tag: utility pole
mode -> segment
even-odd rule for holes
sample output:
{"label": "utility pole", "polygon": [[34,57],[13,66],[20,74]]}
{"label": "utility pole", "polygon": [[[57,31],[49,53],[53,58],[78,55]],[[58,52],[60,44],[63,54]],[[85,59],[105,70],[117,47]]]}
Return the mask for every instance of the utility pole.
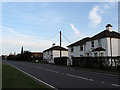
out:
{"label": "utility pole", "polygon": [[60,32],[60,59],[61,57],[61,30]]}
{"label": "utility pole", "polygon": [[23,45],[21,49],[21,54],[23,54]]}

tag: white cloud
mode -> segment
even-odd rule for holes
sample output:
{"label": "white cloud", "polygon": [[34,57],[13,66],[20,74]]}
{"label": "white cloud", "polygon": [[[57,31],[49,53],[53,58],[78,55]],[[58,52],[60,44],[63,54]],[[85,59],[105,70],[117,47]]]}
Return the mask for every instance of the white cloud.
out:
{"label": "white cloud", "polygon": [[0,28],[2,28],[2,50],[3,52],[1,53],[6,54],[6,53],[9,54],[11,52],[18,52],[16,53],[20,52],[21,45],[22,46],[23,46],[27,49],[31,50],[32,51],[42,51],[47,48],[51,46],[53,42],[52,40],[43,40],[43,39],[39,37],[39,38],[32,36],[28,36],[30,35],[23,34],[19,32],[17,32],[12,28],[7,27],[3,26],[1,27],[0,25]]}
{"label": "white cloud", "polygon": [[89,14],[89,18],[91,21],[92,26],[97,26],[100,22],[101,24],[102,18],[98,13],[98,9],[99,11],[100,6],[95,6],[90,12]]}
{"label": "white cloud", "polygon": [[104,11],[105,13],[105,10],[107,10],[111,8],[115,8],[114,7],[116,4],[116,2],[107,1],[109,2],[105,3],[100,3],[97,5],[93,7],[93,8],[89,13],[89,17],[88,17],[90,21],[90,25],[93,27],[95,27],[101,23],[102,21],[102,14],[104,13],[105,15]]}
{"label": "white cloud", "polygon": [[28,35],[27,35],[14,31],[14,29],[9,27],[4,26],[0,26],[0,29],[2,29],[2,32],[12,33],[14,35],[19,36],[24,38],[27,37],[32,37]]}
{"label": "white cloud", "polygon": [[70,24],[70,25],[74,31],[75,34],[78,35],[80,34],[79,30],[76,28],[75,28],[73,24]]}

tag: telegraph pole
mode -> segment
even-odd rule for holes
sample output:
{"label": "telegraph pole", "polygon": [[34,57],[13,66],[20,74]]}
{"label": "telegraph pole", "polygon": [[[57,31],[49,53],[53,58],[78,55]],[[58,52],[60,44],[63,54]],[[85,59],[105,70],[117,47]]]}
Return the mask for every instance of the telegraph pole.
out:
{"label": "telegraph pole", "polygon": [[23,45],[21,49],[21,53],[22,55],[24,51],[23,50]]}
{"label": "telegraph pole", "polygon": [[60,32],[60,59],[61,57],[61,30]]}

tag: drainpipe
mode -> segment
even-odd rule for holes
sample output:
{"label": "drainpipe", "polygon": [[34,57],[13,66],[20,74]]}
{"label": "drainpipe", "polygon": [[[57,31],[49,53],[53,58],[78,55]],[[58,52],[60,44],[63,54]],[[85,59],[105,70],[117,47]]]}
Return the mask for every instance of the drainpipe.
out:
{"label": "drainpipe", "polygon": [[86,58],[86,42],[84,45],[84,55]]}
{"label": "drainpipe", "polygon": [[110,46],[111,56],[112,58],[112,45],[111,36],[110,38]]}
{"label": "drainpipe", "polygon": [[110,39],[110,45],[111,57],[111,67],[112,65],[112,45],[111,36]]}

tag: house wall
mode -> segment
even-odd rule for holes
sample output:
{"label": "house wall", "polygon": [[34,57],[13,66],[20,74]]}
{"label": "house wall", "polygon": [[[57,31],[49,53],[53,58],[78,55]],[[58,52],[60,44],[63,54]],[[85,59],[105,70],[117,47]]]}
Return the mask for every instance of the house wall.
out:
{"label": "house wall", "polygon": [[[94,53],[97,53],[98,57],[99,56],[99,52],[98,51],[94,52],[92,52],[92,50],[98,47],[99,47],[98,44],[98,40],[94,40],[94,48],[91,47],[91,41],[89,41],[84,44],[83,45],[83,51],[80,51],[80,46],[79,45],[77,46],[73,46],[73,52],[71,52],[71,47],[68,47],[68,56],[71,60],[71,64],[72,66],[72,59],[71,58],[73,57],[71,56],[76,57],[80,57],[80,55],[87,56],[87,53],[89,53],[89,56],[93,56],[94,58]],[[101,43],[103,48],[107,50],[105,51],[101,51],[100,53],[103,53],[103,56],[111,56],[110,42],[110,38],[108,37],[106,38],[101,38]],[[120,45],[119,41],[120,43],[120,39],[116,38],[111,38],[112,48],[112,56],[120,56],[120,49],[119,46],[120,48],[119,44]]]}
{"label": "house wall", "polygon": [[120,38],[118,41],[118,54],[120,57]]}
{"label": "house wall", "polygon": [[[94,53],[97,53],[97,56],[99,56],[99,53],[98,51],[92,52],[92,50],[98,47],[99,47],[98,44],[98,38],[97,40],[93,40],[94,42],[94,47],[92,47],[91,42],[92,41],[88,41],[84,44],[83,45],[83,51],[80,51],[80,46],[79,45],[77,46],[73,46],[73,50],[74,49],[72,53],[71,51],[71,47],[68,47],[68,57],[71,58],[72,56],[75,57],[80,57],[81,55],[86,56],[87,56],[87,53],[89,53],[89,56],[94,56]],[[101,46],[102,44],[101,48],[102,46],[105,50],[106,48],[106,51],[101,51],[100,53],[103,53],[103,56],[108,56],[109,51],[108,50],[108,44],[107,46],[108,41],[107,43],[108,39],[106,38],[101,38]],[[114,43],[118,45],[119,44],[115,43],[116,42],[114,39]],[[116,50],[115,48],[114,52]],[[114,46],[113,45],[113,47],[114,47]]]}
{"label": "house wall", "polygon": [[120,39],[115,38],[111,38],[111,40],[112,50],[110,47],[110,38],[107,38],[107,44],[108,54],[106,55],[111,56],[111,49],[112,51],[112,56],[120,56],[118,43],[118,39],[120,42]]}
{"label": "house wall", "polygon": [[[49,61],[53,61],[55,57],[60,57],[60,50],[51,50],[53,51],[49,51],[43,52],[43,59],[45,59]],[[68,51],[61,51],[61,56],[63,57],[67,56],[65,57],[68,57]]]}
{"label": "house wall", "polygon": [[49,60],[53,58],[51,55],[53,54],[53,51],[52,50],[50,51],[43,52],[43,59],[45,59]]}
{"label": "house wall", "polygon": [[[60,57],[60,50],[53,50],[53,58],[58,57]],[[61,56],[64,57],[68,57],[68,51],[61,51]]]}

